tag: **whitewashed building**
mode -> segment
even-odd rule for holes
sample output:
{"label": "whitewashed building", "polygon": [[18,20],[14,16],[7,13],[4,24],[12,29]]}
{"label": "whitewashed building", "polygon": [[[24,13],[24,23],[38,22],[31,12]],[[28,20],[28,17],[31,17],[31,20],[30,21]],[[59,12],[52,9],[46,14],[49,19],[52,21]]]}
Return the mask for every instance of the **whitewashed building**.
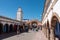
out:
{"label": "whitewashed building", "polygon": [[42,22],[43,30],[44,33],[48,39],[49,40],[60,40],[60,0],[46,0],[45,3],[44,10],[42,18]]}

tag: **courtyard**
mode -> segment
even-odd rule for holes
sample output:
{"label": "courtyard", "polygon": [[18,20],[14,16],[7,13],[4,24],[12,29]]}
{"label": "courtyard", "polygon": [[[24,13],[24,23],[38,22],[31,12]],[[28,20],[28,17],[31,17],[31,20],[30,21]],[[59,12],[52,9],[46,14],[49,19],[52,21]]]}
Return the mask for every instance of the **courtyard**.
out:
{"label": "courtyard", "polygon": [[[12,36],[7,36],[8,34],[1,35],[0,36],[0,40],[47,40],[47,38],[46,38],[41,30],[37,31],[35,31],[29,30],[31,31],[19,34],[15,34],[13,33],[9,34],[10,35]],[[13,34],[15,35],[11,35]],[[2,36],[3,36],[3,37],[2,38]],[[4,37],[5,37],[5,38],[4,39]]]}

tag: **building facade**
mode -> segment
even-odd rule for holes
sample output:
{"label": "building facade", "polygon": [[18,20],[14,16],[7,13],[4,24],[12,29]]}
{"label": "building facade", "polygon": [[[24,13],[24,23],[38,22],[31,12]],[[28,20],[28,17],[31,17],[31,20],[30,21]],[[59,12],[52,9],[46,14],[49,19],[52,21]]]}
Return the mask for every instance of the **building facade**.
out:
{"label": "building facade", "polygon": [[21,22],[20,21],[9,18],[2,16],[0,16],[0,34],[12,32],[17,32],[17,28],[18,28]]}
{"label": "building facade", "polygon": [[17,18],[16,19],[12,19],[4,16],[0,16],[0,34],[10,32],[17,32],[18,29],[19,31],[20,25],[23,25],[22,18],[22,9],[20,8],[18,8],[17,14]]}
{"label": "building facade", "polygon": [[46,0],[45,3],[44,10],[42,18],[42,22],[43,30],[44,33],[48,39],[49,40],[60,40],[60,9],[59,11],[60,7],[60,0]]}

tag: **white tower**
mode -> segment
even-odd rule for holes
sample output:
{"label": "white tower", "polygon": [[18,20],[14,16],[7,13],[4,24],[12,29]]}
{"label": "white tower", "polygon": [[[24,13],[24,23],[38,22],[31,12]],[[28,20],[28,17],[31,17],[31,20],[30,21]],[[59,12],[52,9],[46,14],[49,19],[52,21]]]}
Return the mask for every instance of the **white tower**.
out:
{"label": "white tower", "polygon": [[18,8],[17,15],[17,20],[22,21],[22,9],[20,8]]}

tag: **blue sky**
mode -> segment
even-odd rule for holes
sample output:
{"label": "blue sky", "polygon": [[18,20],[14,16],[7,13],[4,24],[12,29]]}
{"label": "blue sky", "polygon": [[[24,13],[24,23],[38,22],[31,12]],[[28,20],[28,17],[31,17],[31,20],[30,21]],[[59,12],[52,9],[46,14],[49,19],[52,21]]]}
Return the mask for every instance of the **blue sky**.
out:
{"label": "blue sky", "polygon": [[41,16],[43,11],[44,5],[45,0],[0,0],[0,15],[8,17],[14,19],[16,19],[16,15],[18,7],[21,7],[23,12],[23,19],[31,19],[29,20],[36,19],[41,20]]}

